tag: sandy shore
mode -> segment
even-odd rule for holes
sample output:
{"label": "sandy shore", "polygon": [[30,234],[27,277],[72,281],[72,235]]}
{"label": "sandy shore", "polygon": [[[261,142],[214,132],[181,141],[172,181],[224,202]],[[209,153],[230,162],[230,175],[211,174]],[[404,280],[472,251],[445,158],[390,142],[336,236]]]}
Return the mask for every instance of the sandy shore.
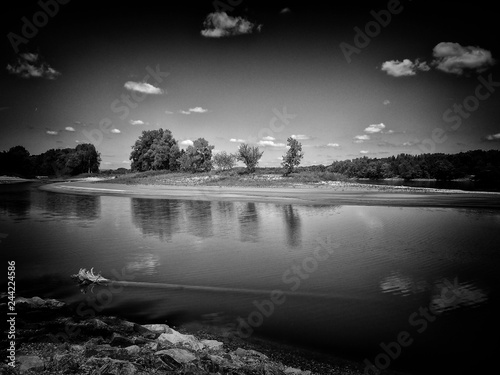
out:
{"label": "sandy shore", "polygon": [[485,192],[468,192],[457,190],[446,190],[343,183],[320,186],[305,185],[300,187],[288,188],[223,187],[154,185],[130,185],[100,182],[96,183],[84,182],[69,182],[44,185],[40,189],[53,192],[86,195],[105,195],[165,199],[202,200],[261,202],[304,204],[309,205],[371,205],[421,207],[446,207],[500,209],[500,194]]}

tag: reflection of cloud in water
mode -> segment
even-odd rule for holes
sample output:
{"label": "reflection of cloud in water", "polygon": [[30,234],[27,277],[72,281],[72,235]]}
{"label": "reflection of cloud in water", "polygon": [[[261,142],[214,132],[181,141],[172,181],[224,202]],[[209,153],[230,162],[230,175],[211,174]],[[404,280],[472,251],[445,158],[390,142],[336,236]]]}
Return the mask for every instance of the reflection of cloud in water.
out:
{"label": "reflection of cloud in water", "polygon": [[441,313],[452,310],[469,307],[475,307],[487,301],[488,299],[486,292],[475,286],[473,282],[467,282],[459,283],[457,277],[453,280],[445,279],[438,281],[435,285],[435,291],[432,297],[431,306],[433,312],[437,313]]}
{"label": "reflection of cloud in water", "polygon": [[160,258],[154,254],[135,254],[131,256],[127,257],[127,261],[126,267],[127,271],[134,273],[140,273],[150,275],[155,274],[157,269],[160,264]]}
{"label": "reflection of cloud in water", "polygon": [[358,207],[352,208],[356,211],[356,215],[366,227],[367,228],[372,230],[377,229],[382,229],[384,228],[384,224],[380,218],[372,214],[371,215],[371,211],[367,210],[364,207],[360,206],[362,207]]}
{"label": "reflection of cloud in water", "polygon": [[419,293],[425,291],[427,287],[427,284],[425,280],[423,280],[416,282],[411,277],[403,275],[398,271],[392,271],[390,275],[383,279],[380,283],[380,287],[383,293],[391,293],[397,295],[407,296],[413,294]]}

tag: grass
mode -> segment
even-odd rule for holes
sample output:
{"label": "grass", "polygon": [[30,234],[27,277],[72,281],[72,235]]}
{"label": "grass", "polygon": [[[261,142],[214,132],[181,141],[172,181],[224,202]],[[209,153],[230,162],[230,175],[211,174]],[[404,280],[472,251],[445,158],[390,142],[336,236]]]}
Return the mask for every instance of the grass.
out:
{"label": "grass", "polygon": [[133,185],[167,185],[190,186],[217,186],[250,187],[289,187],[306,184],[317,185],[325,184],[331,181],[347,181],[348,179],[344,176],[338,173],[314,171],[300,171],[284,177],[282,169],[274,168],[258,168],[255,173],[250,174],[246,172],[245,168],[235,168],[229,171],[214,171],[198,173],[161,171],[151,171],[131,173],[124,175],[120,175],[116,178],[107,182],[113,183]]}

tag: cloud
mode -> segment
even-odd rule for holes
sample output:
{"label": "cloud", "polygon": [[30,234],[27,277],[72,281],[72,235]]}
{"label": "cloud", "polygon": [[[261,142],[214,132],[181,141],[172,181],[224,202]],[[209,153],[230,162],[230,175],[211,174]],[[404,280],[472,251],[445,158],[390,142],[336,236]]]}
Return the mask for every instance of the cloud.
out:
{"label": "cloud", "polygon": [[370,139],[369,135],[356,135],[354,138],[354,143],[361,143]]}
{"label": "cloud", "polygon": [[164,93],[164,90],[163,90],[145,82],[139,82],[129,81],[124,84],[125,88],[131,91],[134,91],[147,94],[156,95],[160,95]]}
{"label": "cloud", "polygon": [[362,154],[366,154],[370,152],[366,150],[360,150],[359,152]]}
{"label": "cloud", "polygon": [[336,148],[341,146],[337,143],[329,143],[325,146],[329,147],[333,147]]}
{"label": "cloud", "polygon": [[285,147],[287,146],[283,143],[275,143],[274,141],[270,140],[261,140],[257,143],[261,146],[266,147]]}
{"label": "cloud", "polygon": [[65,127],[65,130],[70,132],[74,132],[76,130],[72,127],[68,126],[69,127]]}
{"label": "cloud", "polygon": [[38,54],[28,53],[22,53],[18,58],[16,63],[12,65],[8,64],[6,68],[9,73],[19,76],[26,79],[33,78],[43,78],[53,80],[57,78],[61,73],[52,68],[40,58]]}
{"label": "cloud", "polygon": [[125,160],[121,162],[124,164],[129,164],[132,162],[129,160]]}
{"label": "cloud", "polygon": [[193,145],[193,141],[188,139],[187,140],[181,141],[180,144],[182,146],[191,146]]}
{"label": "cloud", "polygon": [[166,110],[165,113],[168,114],[172,114],[175,113],[167,110]]}
{"label": "cloud", "polygon": [[426,62],[421,62],[417,59],[413,62],[407,58],[402,61],[396,60],[385,61],[382,65],[381,70],[386,72],[387,74],[395,77],[408,76],[412,76],[416,74],[417,70],[424,71],[430,70],[430,68]]}
{"label": "cloud", "polygon": [[129,121],[131,125],[142,125],[147,124],[144,121],[140,120],[132,120],[132,119]]}
{"label": "cloud", "polygon": [[300,134],[296,134],[298,135],[291,135],[291,137],[297,140],[310,140],[312,137],[306,135]]}
{"label": "cloud", "polygon": [[215,12],[208,14],[204,22],[204,28],[201,32],[201,36],[215,38],[234,36],[252,33],[255,28],[259,32],[262,25],[257,26],[249,21],[241,17],[233,17],[229,16],[224,12]]}
{"label": "cloud", "polygon": [[386,126],[382,123],[378,124],[372,124],[370,125],[366,128],[363,130],[367,133],[372,134],[381,132],[385,127]]}
{"label": "cloud", "polygon": [[480,47],[466,46],[462,46],[457,43],[445,42],[441,42],[434,47],[433,52],[434,59],[433,62],[437,69],[446,73],[450,73],[459,75],[463,74],[464,70],[472,70],[478,72],[483,72],[493,65],[494,65],[495,61],[492,57],[491,52]]}
{"label": "cloud", "polygon": [[46,134],[51,135],[58,135],[58,131],[48,130],[47,129]]}
{"label": "cloud", "polygon": [[208,112],[208,110],[201,107],[193,107],[195,108],[191,108],[190,107],[189,112],[196,113],[203,113]]}
{"label": "cloud", "polygon": [[232,138],[228,141],[235,143],[245,143],[245,140],[241,139],[238,139]]}
{"label": "cloud", "polygon": [[268,136],[261,138],[266,141],[273,141],[277,138],[271,136]]}
{"label": "cloud", "polygon": [[285,8],[284,8],[278,13],[283,14],[291,13],[291,9],[287,7]]}
{"label": "cloud", "polygon": [[179,113],[186,115],[190,115],[192,113],[190,111],[180,110]]}
{"label": "cloud", "polygon": [[111,133],[118,134],[122,132],[120,130],[115,128],[116,129],[111,129],[110,133],[111,131]]}
{"label": "cloud", "polygon": [[383,103],[383,105],[389,105],[391,102],[388,100],[384,100]]}
{"label": "cloud", "polygon": [[499,142],[500,140],[500,133],[495,134],[487,135],[485,138],[486,141],[494,141]]}

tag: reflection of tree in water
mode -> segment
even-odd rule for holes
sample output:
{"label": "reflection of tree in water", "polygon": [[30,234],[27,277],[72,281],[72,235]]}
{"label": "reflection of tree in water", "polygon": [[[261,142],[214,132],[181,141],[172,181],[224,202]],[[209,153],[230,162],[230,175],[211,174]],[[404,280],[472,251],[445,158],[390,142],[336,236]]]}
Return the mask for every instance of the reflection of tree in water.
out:
{"label": "reflection of tree in water", "polygon": [[29,189],[23,189],[24,186],[18,186],[21,185],[28,185],[26,184],[19,184],[6,184],[0,186],[0,214],[7,216],[13,216],[15,220],[25,220],[29,213],[31,206],[31,193]]}
{"label": "reflection of tree in water", "polygon": [[75,218],[79,220],[84,220],[93,221],[100,218],[101,210],[101,196],[92,196],[74,195],[54,193],[46,193],[37,201],[38,205],[50,215],[65,218]]}
{"label": "reflection of tree in water", "polygon": [[240,231],[241,241],[246,242],[257,242],[259,237],[259,219],[256,204],[251,202],[246,203],[242,203],[238,208],[238,217],[240,225]]}
{"label": "reflection of tree in water", "polygon": [[288,246],[293,247],[297,247],[301,246],[301,219],[299,214],[297,210],[291,205],[284,205],[282,207],[284,215],[285,229],[285,236]]}
{"label": "reflection of tree in water", "polygon": [[139,198],[132,198],[131,203],[132,221],[135,226],[141,230],[144,235],[149,235],[156,236],[163,241],[165,240],[170,241],[174,232],[180,231],[179,217],[181,202],[174,200],[153,199]]}
{"label": "reflection of tree in water", "polygon": [[182,202],[183,206],[182,207],[185,212],[187,221],[187,232],[195,236],[205,238],[213,236],[212,206],[212,202],[209,201],[193,200]]}

